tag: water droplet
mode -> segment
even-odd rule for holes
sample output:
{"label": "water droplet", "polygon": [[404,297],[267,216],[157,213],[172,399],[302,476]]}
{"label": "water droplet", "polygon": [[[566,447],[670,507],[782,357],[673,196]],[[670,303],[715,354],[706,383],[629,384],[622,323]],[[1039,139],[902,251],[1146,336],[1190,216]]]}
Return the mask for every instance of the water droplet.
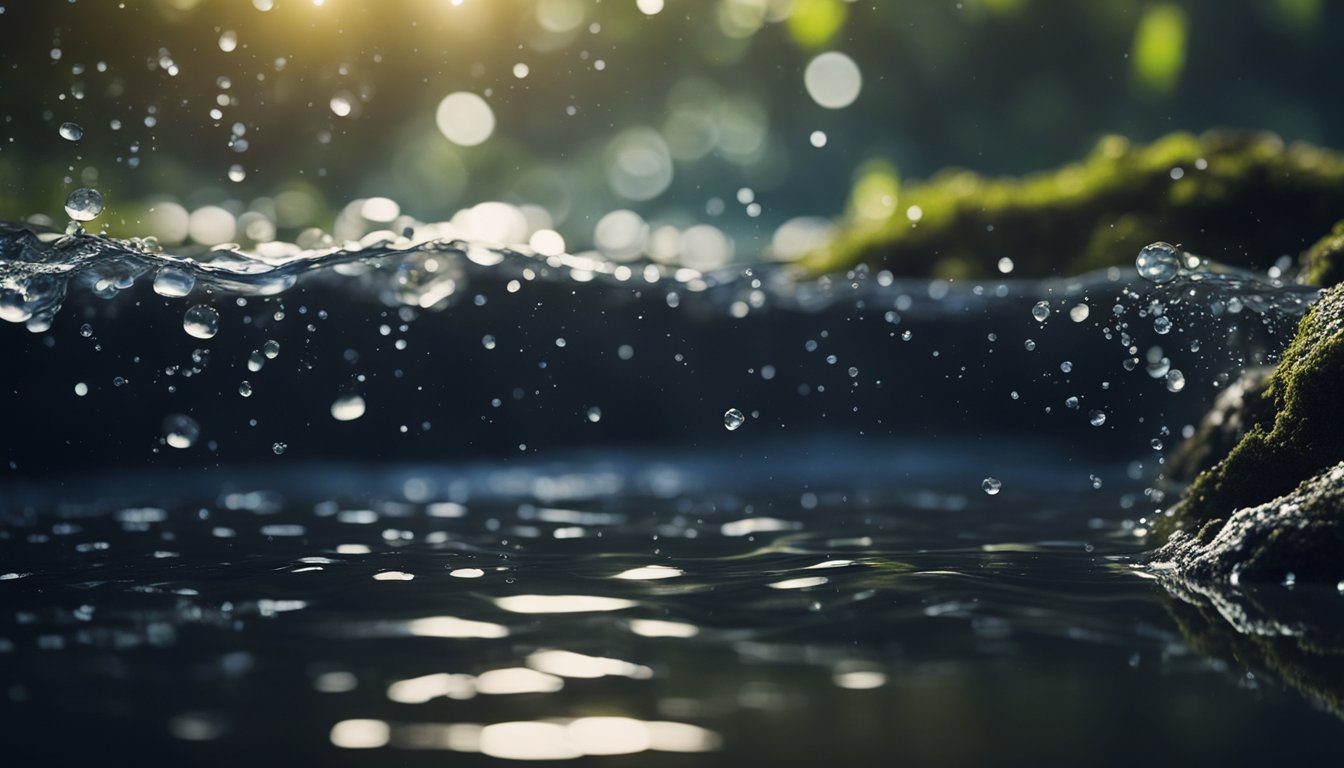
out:
{"label": "water droplet", "polygon": [[745,424],[745,418],[741,411],[735,408],[732,408],[724,413],[724,427],[730,431],[735,431]]}
{"label": "water droplet", "polygon": [[1079,407],[1079,398],[1076,396],[1071,396],[1065,400],[1066,407],[1072,410],[1077,410]]}
{"label": "water droplet", "polygon": [[87,384],[83,382],[78,382],[74,388],[75,394],[80,397],[85,397],[88,393],[89,389]]}
{"label": "water droplet", "polygon": [[165,418],[162,426],[164,437],[168,445],[177,449],[185,449],[191,447],[200,436],[200,428],[197,422],[189,416],[182,414],[174,414]]}
{"label": "water droplet", "polygon": [[1102,488],[1103,482],[1101,478],[1094,474],[1089,474],[1089,480],[1092,488],[1098,490]]}
{"label": "water droplet", "polygon": [[104,202],[102,195],[96,190],[88,188],[80,188],[71,192],[68,196],[65,203],[65,211],[70,218],[76,221],[90,221],[98,217],[103,212]]}
{"label": "water droplet", "polygon": [[1165,335],[1169,333],[1172,327],[1172,321],[1167,316],[1163,315],[1154,319],[1153,327],[1156,332],[1161,335]]}
{"label": "water droplet", "polygon": [[588,408],[587,414],[587,418],[590,422],[595,423],[600,422],[602,415],[601,409],[596,406]]}
{"label": "water droplet", "polygon": [[988,495],[992,496],[996,495],[1001,491],[1002,485],[1001,481],[992,477],[986,477],[982,482],[982,490]]}
{"label": "water droplet", "polygon": [[227,175],[230,180],[236,183],[244,181],[246,178],[246,170],[241,164],[233,164],[228,170]]}
{"label": "water droplet", "polygon": [[260,350],[254,350],[249,356],[247,363],[248,370],[254,372],[260,371],[263,367],[266,361],[265,357]]}
{"label": "water droplet", "polygon": [[280,344],[274,340],[268,340],[263,344],[262,351],[266,359],[275,359],[278,355],[280,351]]}
{"label": "water droplet", "polygon": [[1076,323],[1080,323],[1086,320],[1090,313],[1090,306],[1084,303],[1080,303],[1069,309],[1069,315],[1072,321]]}
{"label": "water droplet", "polygon": [[1071,373],[1073,369],[1073,364],[1069,361],[1065,361],[1061,362],[1060,366],[1060,370],[1064,373]]}
{"label": "water droplet", "polygon": [[1160,284],[1168,282],[1176,278],[1180,272],[1182,259],[1179,251],[1169,243],[1163,242],[1156,242],[1142,249],[1136,259],[1136,268],[1141,277],[1154,283]]}
{"label": "water droplet", "polygon": [[238,390],[239,394],[243,397],[246,398],[251,396],[253,392],[252,384],[245,380],[240,383]]}
{"label": "water droplet", "polygon": [[1050,308],[1048,302],[1044,301],[1039,301],[1032,307],[1031,312],[1032,317],[1039,322],[1043,323],[1050,316]]}
{"label": "water droplet", "polygon": [[912,331],[908,330],[904,330],[901,335],[902,340],[907,342],[911,340],[913,336]]}
{"label": "water droplet", "polygon": [[364,415],[366,407],[364,399],[360,395],[352,394],[343,396],[334,401],[331,407],[331,414],[337,421],[352,421],[358,419]]}
{"label": "water droplet", "polygon": [[65,122],[60,126],[59,131],[60,136],[68,141],[75,142],[79,141],[83,138],[84,134],[82,127],[75,123],[71,122]]}
{"label": "water droplet", "polygon": [[1027,339],[1024,343],[1024,348],[1028,351],[1034,351],[1036,348],[1036,342],[1031,339]]}
{"label": "water droplet", "polygon": [[183,297],[189,294],[194,287],[195,279],[190,273],[175,267],[163,267],[157,273],[153,282],[153,289],[159,295],[171,298]]}
{"label": "water droplet", "polygon": [[1182,391],[1185,386],[1185,378],[1182,372],[1178,369],[1172,369],[1166,373],[1166,386],[1169,391],[1174,393]]}
{"label": "water droplet", "polygon": [[275,455],[280,455],[284,454],[287,449],[287,444],[283,442],[275,442],[272,447],[272,450]]}
{"label": "water droplet", "polygon": [[1089,421],[1092,426],[1099,427],[1105,424],[1107,416],[1102,410],[1093,410],[1089,412]]}
{"label": "water droplet", "polygon": [[187,310],[184,316],[183,325],[184,329],[189,335],[199,339],[211,339],[218,333],[220,318],[218,313],[214,308],[204,305],[195,305]]}
{"label": "water droplet", "polygon": [[93,334],[93,330],[91,324],[85,323],[81,325],[79,332],[81,336],[85,338],[90,338]]}

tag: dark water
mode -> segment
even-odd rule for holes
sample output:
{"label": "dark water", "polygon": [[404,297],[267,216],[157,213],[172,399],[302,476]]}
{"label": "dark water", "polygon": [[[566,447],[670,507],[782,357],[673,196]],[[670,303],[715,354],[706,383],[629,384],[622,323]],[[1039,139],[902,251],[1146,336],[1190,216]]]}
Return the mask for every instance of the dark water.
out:
{"label": "dark water", "polygon": [[[983,455],[930,455],[921,448],[818,444],[773,459],[754,450],[715,456],[596,456],[563,463],[489,467],[304,470],[281,479],[265,473],[127,478],[123,484],[70,480],[64,503],[9,508],[0,534],[0,663],[5,754],[25,756],[14,765],[61,760],[114,764],[417,765],[476,764],[494,757],[570,757],[627,752],[622,764],[806,765],[877,761],[921,764],[1336,763],[1344,753],[1344,721],[1259,666],[1199,652],[1176,620],[1191,609],[1133,567],[1141,544],[1106,494],[1052,490],[1048,449],[1020,450],[1026,463],[1000,495],[968,494],[927,463],[983,462]],[[140,508],[90,499],[131,493],[153,480]],[[1302,601],[1313,594],[1301,588],[1275,599]]]}
{"label": "dark water", "polygon": [[[1065,281],[905,282],[865,271],[802,283],[771,267],[714,273],[609,264],[424,241],[255,257],[227,252],[189,261],[92,238],[8,229],[0,240],[0,343],[9,374],[0,395],[0,746],[12,765],[435,765],[530,759],[661,765],[1338,763],[1344,754],[1344,601],[1332,585],[1233,591],[1159,582],[1139,567],[1147,522],[1178,487],[1161,476],[1166,454],[1243,365],[1273,362],[1312,292],[1247,275],[1201,271],[1158,289],[1118,270]],[[166,268],[195,280],[185,298],[149,289]],[[214,336],[190,334],[198,305],[219,315]],[[728,408],[744,412],[739,430],[724,428]],[[357,415],[341,409],[351,395],[366,404]]]}

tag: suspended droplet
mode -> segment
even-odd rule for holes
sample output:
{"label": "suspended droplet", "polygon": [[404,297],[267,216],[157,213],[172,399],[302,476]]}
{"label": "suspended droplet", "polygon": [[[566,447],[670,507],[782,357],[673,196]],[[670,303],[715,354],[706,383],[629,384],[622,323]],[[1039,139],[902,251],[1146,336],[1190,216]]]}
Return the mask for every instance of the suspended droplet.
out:
{"label": "suspended droplet", "polygon": [[1102,479],[1098,476],[1094,474],[1089,474],[1089,480],[1092,488],[1098,490],[1102,488],[1103,484]]}
{"label": "suspended droplet", "polygon": [[1080,323],[1086,320],[1090,313],[1090,307],[1085,303],[1080,303],[1069,309],[1069,314],[1072,321],[1076,323]]}
{"label": "suspended droplet", "polygon": [[157,273],[153,282],[153,288],[156,293],[162,296],[172,298],[184,297],[189,294],[194,287],[195,279],[190,273],[175,267],[163,267]]}
{"label": "suspended droplet", "polygon": [[71,192],[68,196],[65,203],[65,211],[72,220],[79,221],[90,221],[98,217],[103,212],[104,202],[102,195],[96,190],[88,188],[80,188]]}
{"label": "suspended droplet", "polygon": [[278,355],[280,351],[280,345],[277,341],[268,339],[263,345],[262,352],[267,359],[275,359]]}
{"label": "suspended droplet", "polygon": [[60,136],[68,141],[75,142],[79,141],[83,138],[84,134],[82,127],[75,123],[71,122],[65,122],[60,126],[59,131]]}
{"label": "suspended droplet", "polygon": [[1032,307],[1031,312],[1033,318],[1042,323],[1050,316],[1050,308],[1048,302],[1044,301],[1039,301]]}
{"label": "suspended droplet", "polygon": [[341,397],[334,401],[331,407],[331,415],[337,420],[346,422],[356,420],[363,416],[366,408],[366,404],[363,398],[355,393]]}
{"label": "suspended droplet", "polygon": [[1060,366],[1060,370],[1064,373],[1071,373],[1073,369],[1073,364],[1069,361],[1065,361],[1061,362]]}
{"label": "suspended droplet", "polygon": [[1136,259],[1136,268],[1141,277],[1154,283],[1160,284],[1168,282],[1176,278],[1180,271],[1182,261],[1180,251],[1170,244],[1165,242],[1157,242],[1147,246],[1141,250]]}
{"label": "suspended droplet", "polygon": [[1093,410],[1089,412],[1089,421],[1092,426],[1099,427],[1105,424],[1107,416],[1102,410]]}
{"label": "suspended droplet", "polygon": [[253,392],[252,384],[245,380],[240,383],[238,390],[239,394],[243,397],[246,398],[251,396]]}
{"label": "suspended droplet", "polygon": [[745,424],[745,418],[741,411],[735,408],[732,408],[724,413],[724,427],[730,431],[735,431]]}
{"label": "suspended droplet", "polygon": [[1169,391],[1174,393],[1182,391],[1185,386],[1185,378],[1182,372],[1178,369],[1170,369],[1166,375],[1166,386]]}
{"label": "suspended droplet", "polygon": [[184,316],[183,325],[184,329],[189,335],[199,339],[209,339],[214,337],[219,329],[220,318],[218,313],[214,308],[204,305],[195,305],[187,310]]}
{"label": "suspended droplet", "polygon": [[587,418],[590,422],[595,423],[599,422],[603,416],[600,408],[596,406],[588,408],[587,414]]}
{"label": "suspended droplet", "polygon": [[1172,321],[1167,316],[1163,315],[1154,319],[1154,330],[1160,335],[1165,335],[1169,333],[1172,327]]}
{"label": "suspended droplet", "polygon": [[165,418],[162,427],[165,440],[169,446],[178,449],[185,449],[191,447],[200,436],[200,428],[197,422],[189,416],[182,414],[174,414]]}
{"label": "suspended droplet", "polygon": [[1067,408],[1073,410],[1077,410],[1080,406],[1080,402],[1078,396],[1071,396],[1066,399],[1065,403]]}
{"label": "suspended droplet", "polygon": [[1028,351],[1034,351],[1036,348],[1036,342],[1031,339],[1027,339],[1024,343],[1024,348]]}
{"label": "suspended droplet", "polygon": [[1000,492],[1002,487],[1002,482],[996,478],[990,477],[986,477],[982,482],[981,488],[987,495],[994,496]]}
{"label": "suspended droplet", "polygon": [[272,447],[272,450],[275,455],[280,455],[284,454],[287,449],[287,444],[283,442],[275,442]]}

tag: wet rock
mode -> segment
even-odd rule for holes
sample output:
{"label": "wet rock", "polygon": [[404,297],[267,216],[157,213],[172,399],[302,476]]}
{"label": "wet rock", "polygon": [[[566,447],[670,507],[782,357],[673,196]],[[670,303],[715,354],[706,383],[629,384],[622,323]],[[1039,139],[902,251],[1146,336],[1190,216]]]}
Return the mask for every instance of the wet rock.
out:
{"label": "wet rock", "polygon": [[1197,532],[1179,530],[1153,555],[1150,565],[1156,571],[1174,571],[1185,579],[1197,582],[1249,583],[1268,582],[1291,585],[1300,582],[1336,584],[1344,579],[1344,502],[1344,462],[1316,474],[1292,492],[1268,502],[1234,512],[1226,521],[1212,520]]}
{"label": "wet rock", "polygon": [[[1299,253],[1308,246],[1310,234],[1327,230],[1344,210],[1344,155],[1304,144],[1287,144],[1270,133],[1210,132],[1200,136],[1177,132],[1146,146],[1134,146],[1119,136],[1106,137],[1085,160],[1053,171],[1018,178],[990,179],[968,171],[948,170],[921,184],[895,190],[896,201],[885,219],[876,221],[856,216],[830,245],[804,258],[801,265],[813,273],[843,269],[862,263],[911,276],[971,278],[997,276],[999,259],[1007,255],[1014,262],[1013,277],[1068,274],[1130,262],[1135,252],[1150,242],[1198,243],[1201,254],[1230,265],[1265,268],[1281,255]],[[1322,280],[1329,276],[1323,269],[1311,271]]]}
{"label": "wet rock", "polygon": [[1207,544],[1218,531],[1211,521],[1228,519],[1234,511],[1261,506],[1293,491],[1300,483],[1344,459],[1344,399],[1339,396],[1339,382],[1344,379],[1344,285],[1327,290],[1299,324],[1297,335],[1282,355],[1280,363],[1265,383],[1262,412],[1227,456],[1193,482],[1183,499],[1159,521],[1158,531],[1166,534],[1178,529],[1199,532],[1199,542]]}
{"label": "wet rock", "polygon": [[1344,221],[1339,221],[1330,233],[1311,246],[1303,255],[1303,280],[1311,285],[1328,286],[1344,282]]}
{"label": "wet rock", "polygon": [[1209,412],[1202,419],[1194,435],[1182,442],[1168,459],[1166,466],[1166,477],[1171,480],[1186,482],[1193,480],[1199,473],[1209,469],[1226,456],[1241,440],[1252,425],[1262,421],[1268,416],[1271,403],[1264,398],[1264,389],[1273,369],[1267,366],[1248,369],[1234,382],[1220,392]]}

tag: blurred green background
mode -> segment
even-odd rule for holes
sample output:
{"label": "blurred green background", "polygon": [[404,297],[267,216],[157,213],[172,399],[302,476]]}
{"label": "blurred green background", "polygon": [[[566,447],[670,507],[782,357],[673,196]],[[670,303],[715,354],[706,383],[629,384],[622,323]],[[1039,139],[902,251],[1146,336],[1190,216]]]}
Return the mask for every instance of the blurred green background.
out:
{"label": "blurred green background", "polygon": [[[460,234],[576,251],[596,245],[611,259],[701,253],[701,266],[754,257],[773,244],[785,258],[824,235],[825,221],[843,214],[856,180],[882,162],[893,186],[953,164],[992,174],[1026,172],[1077,158],[1109,132],[1144,141],[1175,130],[1225,126],[1259,128],[1329,146],[1344,146],[1344,105],[1339,97],[1338,31],[1344,28],[1344,7],[1328,0],[1087,0],[185,0],[0,1],[0,219],[40,216],[64,227],[63,199],[76,186],[102,191],[108,208],[90,227],[123,236],[154,234],[165,243],[263,242],[277,237],[316,243],[315,227],[352,240],[373,229],[403,227],[402,215],[453,223]],[[59,135],[67,121],[83,130],[78,142]]]}

